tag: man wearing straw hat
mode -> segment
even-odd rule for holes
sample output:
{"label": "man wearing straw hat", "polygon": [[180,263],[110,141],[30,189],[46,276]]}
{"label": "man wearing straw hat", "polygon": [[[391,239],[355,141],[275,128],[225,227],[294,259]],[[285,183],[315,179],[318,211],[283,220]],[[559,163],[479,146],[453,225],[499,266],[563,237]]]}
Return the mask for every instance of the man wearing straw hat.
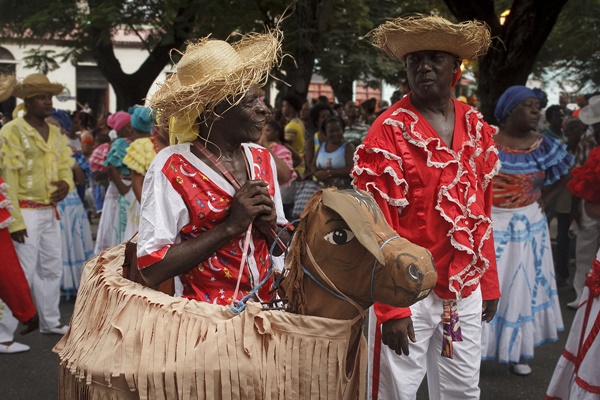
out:
{"label": "man wearing straw hat", "polygon": [[[11,205],[7,198],[7,186],[0,176],[0,253],[2,257],[2,268],[0,274],[0,309],[7,305],[18,320],[27,325],[26,329],[19,333],[26,334],[39,328],[39,318],[32,298],[30,289],[12,242],[8,227],[14,220],[10,214]],[[0,80],[0,102],[6,101],[11,95],[17,79],[12,75],[1,75]],[[0,354],[14,353],[28,350],[29,346],[19,343],[0,343]]]}
{"label": "man wearing straw hat", "polygon": [[275,164],[268,151],[254,143],[260,138],[268,109],[261,100],[259,86],[265,83],[272,65],[280,58],[280,39],[277,33],[247,35],[233,44],[220,40],[205,38],[189,45],[176,67],[178,72],[169,77],[150,100],[150,106],[160,114],[163,121],[170,121],[169,131],[172,140],[180,143],[166,148],[157,154],[146,173],[142,195],[137,260],[142,277],[153,286],[175,276],[181,276],[184,297],[226,306],[234,304],[248,294],[259,300],[269,300],[269,249],[279,225],[286,224],[277,181]]}
{"label": "man wearing straw hat", "polygon": [[[0,130],[0,146],[2,177],[9,186],[8,194],[13,206],[12,214],[14,221],[9,228],[18,256],[32,291],[40,317],[40,333],[65,334],[68,327],[61,324],[59,307],[62,270],[62,251],[60,227],[56,206],[74,187],[71,167],[73,163],[72,152],[65,138],[56,127],[44,122],[52,113],[52,97],[63,91],[63,86],[49,81],[44,74],[30,74],[14,87],[13,96],[24,99],[25,115],[10,122]],[[0,343],[11,346],[17,321],[12,314],[4,312],[0,325]]]}
{"label": "man wearing straw hat", "polygon": [[462,59],[471,59],[485,53],[490,43],[490,33],[485,25],[476,21],[455,24],[434,15],[394,19],[371,32],[374,44],[389,55],[405,62],[411,92],[377,118],[355,155],[354,185],[373,194],[390,224],[401,236],[430,250],[439,274],[433,294],[409,308],[397,309],[376,303],[369,322],[369,397],[384,399],[414,399],[423,377],[427,374],[429,396],[433,399],[479,399],[479,371],[481,352],[481,322],[492,320],[500,296],[490,216],[491,206],[491,180],[499,166],[492,138],[496,130],[488,125],[476,109],[451,98],[452,88],[460,77],[460,67]]}

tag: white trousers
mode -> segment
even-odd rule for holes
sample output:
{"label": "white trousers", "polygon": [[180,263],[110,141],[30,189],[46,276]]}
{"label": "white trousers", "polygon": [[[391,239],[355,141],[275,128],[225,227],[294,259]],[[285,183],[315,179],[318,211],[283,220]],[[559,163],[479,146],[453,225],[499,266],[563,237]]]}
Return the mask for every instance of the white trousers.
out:
{"label": "white trousers", "polygon": [[589,271],[593,263],[600,244],[600,224],[597,220],[590,217],[585,210],[585,200],[582,200],[580,221],[576,241],[576,262],[575,275],[573,279],[573,286],[576,292],[578,303],[584,287],[587,272]]}
{"label": "white trousers", "polygon": [[[52,207],[42,209],[21,209],[28,235],[25,239],[25,243],[21,244],[13,241],[18,257],[31,289],[40,320],[40,331],[60,326],[60,312],[59,308],[60,296],[60,288],[62,273],[62,242],[60,224]],[[18,322],[6,307],[0,322],[0,342],[12,341]]]}
{"label": "white trousers", "polygon": [[479,376],[481,360],[481,312],[482,300],[480,287],[468,297],[457,302],[463,341],[453,341],[454,355],[452,359],[442,357],[442,330],[443,300],[432,292],[427,298],[410,307],[417,343],[409,342],[409,356],[399,356],[385,344],[381,343],[379,365],[373,365],[373,357],[376,323],[376,317],[371,307],[369,318],[369,361],[368,398],[373,399],[373,376],[378,376],[378,400],[414,400],[423,378],[427,374],[429,398],[437,400],[445,399],[479,399],[480,394],[479,383]]}

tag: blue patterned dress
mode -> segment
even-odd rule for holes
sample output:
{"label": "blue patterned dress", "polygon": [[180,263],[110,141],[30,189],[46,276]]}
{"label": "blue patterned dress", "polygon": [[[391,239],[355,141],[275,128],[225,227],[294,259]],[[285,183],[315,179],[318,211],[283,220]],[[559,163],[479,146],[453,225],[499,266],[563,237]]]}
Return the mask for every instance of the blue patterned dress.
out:
{"label": "blue patterned dress", "polygon": [[494,224],[494,238],[501,294],[497,314],[491,323],[483,324],[482,341],[482,359],[495,359],[503,363],[531,359],[534,355],[534,347],[550,341],[557,341],[557,332],[564,330],[557,292],[547,219],[538,203],[542,193],[542,188],[552,184],[568,173],[573,161],[573,156],[567,153],[566,146],[558,141],[548,137],[540,137],[528,150],[518,150],[497,146],[502,166],[499,173],[493,180],[494,195],[492,213]]}

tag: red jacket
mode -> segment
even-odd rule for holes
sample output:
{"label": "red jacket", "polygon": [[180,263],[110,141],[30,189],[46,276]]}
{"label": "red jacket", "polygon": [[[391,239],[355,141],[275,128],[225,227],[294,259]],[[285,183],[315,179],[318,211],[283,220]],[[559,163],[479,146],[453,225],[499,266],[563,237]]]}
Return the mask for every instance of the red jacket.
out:
{"label": "red jacket", "polygon": [[[434,289],[437,295],[445,299],[468,297],[481,283],[483,300],[500,298],[492,229],[491,213],[492,179],[499,169],[498,157],[492,137],[496,130],[487,124],[476,109],[455,100],[455,124],[452,148],[448,147],[420,113],[410,104],[410,96],[406,96],[377,118],[355,155],[355,166],[352,172],[355,187],[368,191],[373,195],[391,226],[403,237],[428,249],[432,254],[438,274],[438,280]],[[379,323],[412,315],[409,308],[396,308],[376,303],[375,308]]]}

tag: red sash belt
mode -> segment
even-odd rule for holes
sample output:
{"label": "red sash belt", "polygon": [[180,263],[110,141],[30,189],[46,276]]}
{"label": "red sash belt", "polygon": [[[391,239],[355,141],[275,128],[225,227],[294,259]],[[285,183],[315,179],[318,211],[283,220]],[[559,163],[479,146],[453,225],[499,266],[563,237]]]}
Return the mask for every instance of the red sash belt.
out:
{"label": "red sash belt", "polygon": [[38,202],[31,200],[19,200],[19,206],[20,208],[29,209],[35,209],[52,208],[54,209],[57,220],[60,220],[60,215],[56,206],[52,204],[47,204]]}

